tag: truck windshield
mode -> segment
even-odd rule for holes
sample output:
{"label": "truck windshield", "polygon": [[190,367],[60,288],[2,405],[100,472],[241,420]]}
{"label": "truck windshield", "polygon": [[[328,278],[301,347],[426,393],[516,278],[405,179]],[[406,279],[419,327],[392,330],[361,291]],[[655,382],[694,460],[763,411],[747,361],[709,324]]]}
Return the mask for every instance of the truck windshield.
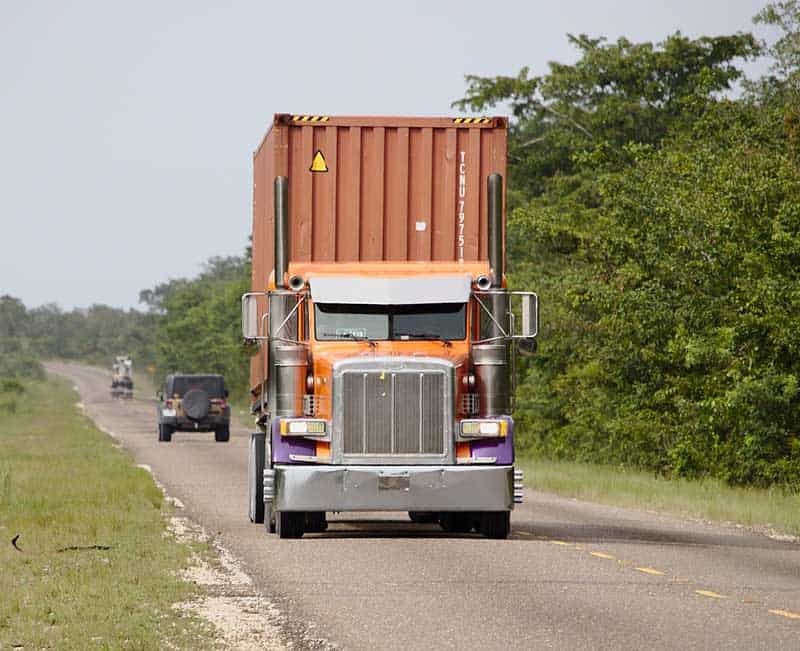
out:
{"label": "truck windshield", "polygon": [[466,304],[448,304],[378,305],[340,304],[315,304],[315,334],[318,340],[463,340],[466,335]]}

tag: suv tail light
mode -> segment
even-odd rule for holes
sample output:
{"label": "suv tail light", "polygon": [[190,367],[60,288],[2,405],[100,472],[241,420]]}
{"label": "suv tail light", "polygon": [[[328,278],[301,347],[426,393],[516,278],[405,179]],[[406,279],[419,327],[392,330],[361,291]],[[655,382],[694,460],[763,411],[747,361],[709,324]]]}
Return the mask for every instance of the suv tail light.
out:
{"label": "suv tail light", "polygon": [[173,403],[172,399],[168,399],[167,401],[166,399],[166,407],[168,408],[172,408],[173,404]]}
{"label": "suv tail light", "polygon": [[212,399],[211,402],[212,404],[217,405],[224,409],[227,405],[226,400],[224,399]]}

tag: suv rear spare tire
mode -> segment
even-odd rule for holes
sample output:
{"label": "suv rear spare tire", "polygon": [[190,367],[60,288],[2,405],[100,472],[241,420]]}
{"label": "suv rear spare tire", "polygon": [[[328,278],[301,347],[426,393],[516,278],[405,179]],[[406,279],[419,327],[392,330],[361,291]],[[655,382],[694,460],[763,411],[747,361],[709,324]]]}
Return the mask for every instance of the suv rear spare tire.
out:
{"label": "suv rear spare tire", "polygon": [[193,420],[201,420],[208,415],[210,406],[210,401],[208,393],[205,390],[197,388],[192,388],[183,396],[182,405],[185,412],[188,417]]}

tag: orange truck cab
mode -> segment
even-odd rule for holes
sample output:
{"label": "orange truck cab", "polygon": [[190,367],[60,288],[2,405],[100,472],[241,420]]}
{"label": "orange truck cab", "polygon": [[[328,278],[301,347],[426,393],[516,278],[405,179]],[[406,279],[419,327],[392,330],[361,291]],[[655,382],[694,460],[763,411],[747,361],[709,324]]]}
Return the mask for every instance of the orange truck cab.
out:
{"label": "orange truck cab", "polygon": [[514,468],[513,384],[516,347],[530,347],[538,332],[538,300],[534,293],[508,291],[504,276],[506,120],[502,118],[450,118],[342,117],[279,114],[254,156],[253,289],[241,299],[244,340],[259,343],[251,364],[252,409],[260,431],[251,435],[249,458],[250,518],[286,538],[326,529],[326,512],[401,511],[417,522],[438,522],[447,531],[481,533],[495,539],[509,535],[511,510],[522,497],[522,474]]}

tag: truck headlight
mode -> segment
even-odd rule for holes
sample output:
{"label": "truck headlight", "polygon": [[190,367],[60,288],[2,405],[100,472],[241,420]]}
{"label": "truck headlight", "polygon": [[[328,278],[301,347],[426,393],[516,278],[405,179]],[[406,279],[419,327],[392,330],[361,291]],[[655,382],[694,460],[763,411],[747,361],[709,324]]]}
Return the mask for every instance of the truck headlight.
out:
{"label": "truck headlight", "polygon": [[461,433],[463,437],[477,438],[488,437],[486,438],[496,437],[500,438],[506,436],[507,432],[507,422],[504,420],[461,420]]}
{"label": "truck headlight", "polygon": [[326,435],[327,422],[323,420],[309,419],[283,419],[280,423],[280,431],[283,436],[301,436],[322,437]]}

